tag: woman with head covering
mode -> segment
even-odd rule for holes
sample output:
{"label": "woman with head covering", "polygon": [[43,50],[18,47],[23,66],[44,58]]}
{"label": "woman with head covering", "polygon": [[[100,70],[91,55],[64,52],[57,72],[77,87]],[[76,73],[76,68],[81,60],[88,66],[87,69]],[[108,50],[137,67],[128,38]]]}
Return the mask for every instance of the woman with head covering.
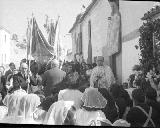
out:
{"label": "woman with head covering", "polygon": [[58,98],[58,100],[71,101],[75,102],[74,103],[74,107],[75,105],[76,109],[79,109],[81,105],[81,100],[83,93],[78,90],[78,83],[76,78],[75,81],[71,81],[68,83],[67,84],[67,88],[59,91]]}
{"label": "woman with head covering", "polygon": [[18,110],[23,110],[18,112],[20,113],[21,111],[23,118],[23,122],[22,120],[21,124],[38,124],[38,122],[36,122],[33,118],[34,113],[36,110],[36,109],[40,104],[40,100],[39,96],[38,96],[35,94],[29,94],[24,97],[23,98],[21,101],[21,108]]}
{"label": "woman with head covering", "polygon": [[66,121],[67,123],[67,119],[72,112],[72,115],[69,121],[68,119],[68,122],[71,122],[68,124],[73,124],[74,126],[74,122],[73,115],[75,114],[73,114],[75,109],[73,109],[73,102],[71,101],[61,101],[63,100],[56,102],[52,104],[47,113],[43,124],[54,125],[65,125]]}
{"label": "woman with head covering", "polygon": [[6,117],[3,118],[0,122],[1,123],[6,123],[19,124],[22,120],[22,119],[19,115],[19,111],[20,103],[21,99],[26,95],[28,94],[23,92],[22,93],[19,89],[18,91],[16,91],[9,96],[8,97],[4,103],[5,103],[8,108],[8,112]]}
{"label": "woman with head covering", "polygon": [[118,109],[116,105],[116,103],[111,95],[107,89],[103,88],[99,88],[98,90],[107,101],[107,104],[105,108],[101,110],[104,112],[104,113],[107,119],[111,121],[113,123],[118,117]]}
{"label": "woman with head covering", "polygon": [[98,90],[99,89],[95,88],[89,87],[91,88],[87,88],[84,93],[82,97],[82,100],[83,104],[81,109],[77,110],[77,112],[75,114],[76,125],[78,125],[89,126],[91,121],[94,120],[95,120],[99,117],[101,117],[105,119],[106,119],[105,115],[101,110],[103,107],[104,109],[107,103],[107,101],[101,94]]}

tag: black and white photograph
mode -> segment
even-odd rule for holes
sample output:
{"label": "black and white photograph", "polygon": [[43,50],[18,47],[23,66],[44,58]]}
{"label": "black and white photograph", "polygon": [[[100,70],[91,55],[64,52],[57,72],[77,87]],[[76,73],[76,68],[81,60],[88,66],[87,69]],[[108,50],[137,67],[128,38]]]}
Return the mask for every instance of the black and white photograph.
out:
{"label": "black and white photograph", "polygon": [[16,127],[33,125],[33,127],[57,126],[61,125],[66,126],[97,126],[120,127],[160,127],[160,2],[156,1],[103,0],[0,0],[0,125]]}

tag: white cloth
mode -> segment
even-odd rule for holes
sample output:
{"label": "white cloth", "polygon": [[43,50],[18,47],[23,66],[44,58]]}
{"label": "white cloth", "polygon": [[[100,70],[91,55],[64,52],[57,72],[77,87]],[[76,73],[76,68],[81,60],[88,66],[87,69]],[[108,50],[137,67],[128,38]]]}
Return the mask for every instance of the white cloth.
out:
{"label": "white cloth", "polygon": [[122,127],[120,126],[125,127],[130,127],[130,122],[129,124],[126,120],[120,119],[118,120],[116,120],[113,124],[112,126],[119,126]]}
{"label": "white cloth", "polygon": [[81,99],[83,95],[83,93],[78,90],[64,89],[65,90],[60,90],[59,94],[58,95],[58,100],[71,101],[75,102],[74,103],[74,107],[75,105],[76,109],[79,109],[81,105]]}
{"label": "white cloth", "polygon": [[105,107],[107,103],[107,101],[101,94],[98,90],[99,89],[95,88],[89,87],[90,88],[86,88],[82,98],[83,104],[84,102],[83,106],[91,108],[105,108]]}
{"label": "white cloth", "polygon": [[23,97],[27,95],[27,93],[26,93],[21,89],[16,91],[15,92],[10,95],[9,94],[6,98],[6,102],[5,100],[4,102],[8,108],[8,112],[6,117],[3,118],[0,122],[1,123],[5,123],[18,124],[22,121],[22,117],[21,117],[19,112],[20,108],[21,100]]}
{"label": "white cloth", "polygon": [[127,88],[129,89],[125,89],[128,93],[131,99],[132,99],[132,91],[136,88]]}
{"label": "white cloth", "polygon": [[63,125],[64,122],[68,113],[68,112],[74,103],[71,101],[65,101],[61,100],[61,101],[56,102],[52,104],[47,113],[44,121],[44,124],[53,125]]}
{"label": "white cloth", "polygon": [[34,113],[33,112],[33,117],[35,121],[41,123],[39,124],[43,124],[45,118],[47,113],[47,111],[45,111],[39,108],[38,107]]}
{"label": "white cloth", "polygon": [[4,105],[8,107],[9,102],[9,98],[11,94],[7,94],[4,98],[2,102],[3,102]]}
{"label": "white cloth", "polygon": [[21,124],[35,124],[39,123],[37,122],[33,119],[33,114],[38,106],[40,105],[40,98],[35,94],[30,94],[26,95],[26,96],[22,98],[19,110],[20,110],[21,115],[23,118],[23,122],[22,120]]}
{"label": "white cloth", "polygon": [[111,84],[115,83],[115,80],[114,75],[110,67],[106,65],[104,66],[96,66],[92,71],[92,73],[90,79],[90,86],[93,87],[94,87],[94,83],[98,80],[98,86],[101,88],[107,88],[107,89],[109,88]]}
{"label": "white cloth", "polygon": [[106,119],[105,115],[101,110],[95,111],[86,111],[86,110],[82,108],[82,109],[77,110],[75,114],[75,117],[76,125],[85,126],[89,126],[92,120],[96,120],[98,117],[101,118]]}
{"label": "white cloth", "polygon": [[8,108],[5,106],[0,106],[0,120],[1,120],[6,116],[8,112]]}
{"label": "white cloth", "polygon": [[102,126],[101,123],[102,122],[106,123],[107,124],[109,125],[107,126],[112,126],[112,124],[108,119],[104,119],[100,117],[97,117],[96,120],[92,120],[90,123],[90,126]]}

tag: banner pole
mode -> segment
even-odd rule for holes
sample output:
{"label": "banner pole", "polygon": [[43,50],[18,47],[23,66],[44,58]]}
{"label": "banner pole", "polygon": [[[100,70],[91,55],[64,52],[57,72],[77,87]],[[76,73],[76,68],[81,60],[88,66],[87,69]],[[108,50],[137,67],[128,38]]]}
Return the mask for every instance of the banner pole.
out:
{"label": "banner pole", "polygon": [[[30,71],[31,59],[30,61],[31,57],[31,53],[32,39],[32,34],[33,26],[33,22],[34,18],[33,17],[33,12],[32,14],[31,27],[30,37],[29,44],[30,45],[29,49],[29,53],[28,56],[29,54],[28,59],[28,81],[30,81]],[[28,82],[27,89],[27,93],[29,93],[30,86],[30,82]]]}

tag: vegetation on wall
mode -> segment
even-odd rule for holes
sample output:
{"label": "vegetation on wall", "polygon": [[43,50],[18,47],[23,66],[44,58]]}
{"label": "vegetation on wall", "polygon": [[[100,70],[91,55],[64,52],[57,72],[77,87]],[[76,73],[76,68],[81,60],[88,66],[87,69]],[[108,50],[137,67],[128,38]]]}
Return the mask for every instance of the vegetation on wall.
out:
{"label": "vegetation on wall", "polygon": [[160,38],[160,19],[157,19],[153,21],[151,20],[146,21],[146,23],[142,23],[144,24],[140,27],[139,32],[140,32],[139,47],[141,52],[140,55],[141,56],[140,60],[140,64],[145,74],[147,73],[150,66],[158,67],[157,66],[157,64],[160,63],[160,46],[159,48],[160,42],[159,44]]}

